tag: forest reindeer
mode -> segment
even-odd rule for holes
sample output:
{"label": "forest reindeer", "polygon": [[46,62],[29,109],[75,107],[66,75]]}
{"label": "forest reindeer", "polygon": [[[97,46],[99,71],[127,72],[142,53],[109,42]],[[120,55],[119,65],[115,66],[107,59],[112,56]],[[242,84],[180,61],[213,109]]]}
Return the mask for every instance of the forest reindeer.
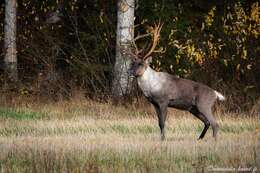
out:
{"label": "forest reindeer", "polygon": [[[194,81],[176,77],[176,76],[163,72],[158,72],[152,69],[149,65],[151,63],[152,59],[150,55],[155,52],[162,52],[164,49],[159,49],[155,50],[160,36],[160,32],[162,28],[162,24],[160,23],[150,28],[150,33],[143,35],[137,36],[133,42],[135,48],[135,52],[131,52],[132,62],[128,71],[130,75],[134,75],[137,79],[138,85],[147,99],[152,103],[155,108],[158,118],[159,125],[161,133],[161,139],[164,140],[165,138],[165,134],[164,130],[167,113],[167,108],[170,107],[188,111],[204,123],[204,128],[198,139],[202,139],[205,135],[210,125],[212,126],[213,132],[213,136],[216,140],[219,126],[212,114],[212,107],[215,101],[218,99],[222,101],[226,99],[222,94],[203,84]],[[138,39],[149,35],[152,37],[152,42],[150,46],[150,49],[145,55],[144,50],[138,50],[137,46],[134,42]]]}

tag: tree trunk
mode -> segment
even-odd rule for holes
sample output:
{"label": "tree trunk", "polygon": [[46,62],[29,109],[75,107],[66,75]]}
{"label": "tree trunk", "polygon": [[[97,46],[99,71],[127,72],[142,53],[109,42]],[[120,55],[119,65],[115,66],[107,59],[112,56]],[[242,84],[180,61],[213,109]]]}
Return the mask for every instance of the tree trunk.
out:
{"label": "tree trunk", "polygon": [[114,76],[112,90],[113,96],[118,97],[120,97],[128,94],[130,90],[132,82],[132,78],[127,74],[128,67],[131,62],[131,58],[127,55],[123,55],[121,50],[127,51],[125,52],[131,51],[131,41],[133,40],[134,34],[134,19],[135,0],[118,0],[118,5],[117,24],[117,28],[116,49],[116,59],[114,69]]}
{"label": "tree trunk", "polygon": [[5,64],[5,68],[7,73],[10,80],[15,82],[16,81],[18,80],[17,65],[16,46],[16,0],[5,0],[5,23],[4,30],[5,34],[4,39],[5,53],[5,60],[4,58]]}

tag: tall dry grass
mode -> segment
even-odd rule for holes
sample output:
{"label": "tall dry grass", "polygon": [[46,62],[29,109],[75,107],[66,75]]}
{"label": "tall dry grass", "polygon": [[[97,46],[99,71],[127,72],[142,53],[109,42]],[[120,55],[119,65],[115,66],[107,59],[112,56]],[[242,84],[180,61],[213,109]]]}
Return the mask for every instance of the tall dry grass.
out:
{"label": "tall dry grass", "polygon": [[211,172],[216,168],[248,168],[252,171],[256,169],[260,170],[260,121],[257,115],[249,117],[246,113],[230,113],[217,108],[215,114],[220,126],[219,138],[216,143],[212,137],[212,129],[209,130],[204,140],[198,142],[197,138],[203,129],[203,124],[189,113],[173,110],[169,111],[166,127],[166,141],[160,141],[156,115],[151,107],[145,103],[141,105],[134,104],[128,107],[116,106],[111,103],[101,103],[87,100],[82,97],[77,97],[77,99],[53,103],[41,104],[16,100],[14,105],[6,104],[0,108],[0,172],[110,172],[186,172]]}

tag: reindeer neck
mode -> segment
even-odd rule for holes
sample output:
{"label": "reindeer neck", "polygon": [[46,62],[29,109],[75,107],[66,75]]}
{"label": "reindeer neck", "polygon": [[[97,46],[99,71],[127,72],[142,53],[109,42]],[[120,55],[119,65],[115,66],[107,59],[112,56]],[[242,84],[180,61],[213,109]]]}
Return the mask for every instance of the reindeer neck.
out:
{"label": "reindeer neck", "polygon": [[148,97],[154,92],[160,90],[162,87],[162,83],[161,78],[158,72],[157,72],[150,67],[147,67],[147,68],[143,74],[143,75],[138,77],[137,79],[139,87],[140,87],[144,94]]}
{"label": "reindeer neck", "polygon": [[144,75],[137,77],[143,80],[150,80],[156,76],[153,76],[157,74],[155,73],[159,73],[154,70],[149,66],[148,66],[143,74]]}

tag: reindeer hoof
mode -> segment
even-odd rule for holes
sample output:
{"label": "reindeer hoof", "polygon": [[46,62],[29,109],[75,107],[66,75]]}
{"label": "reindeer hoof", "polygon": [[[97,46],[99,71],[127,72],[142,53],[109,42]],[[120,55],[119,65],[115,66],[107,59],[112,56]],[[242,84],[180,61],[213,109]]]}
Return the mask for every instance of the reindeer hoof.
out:
{"label": "reindeer hoof", "polygon": [[165,140],[165,136],[161,136],[161,141],[164,141]]}
{"label": "reindeer hoof", "polygon": [[199,137],[197,140],[202,140],[204,138],[200,136]]}

